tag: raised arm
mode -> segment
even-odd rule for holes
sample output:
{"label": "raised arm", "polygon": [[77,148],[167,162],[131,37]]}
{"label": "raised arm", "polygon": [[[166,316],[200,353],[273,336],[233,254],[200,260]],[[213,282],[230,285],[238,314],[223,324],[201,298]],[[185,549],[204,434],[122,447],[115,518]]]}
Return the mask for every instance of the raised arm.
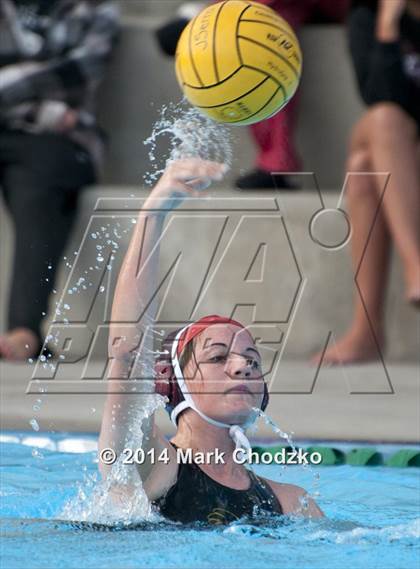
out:
{"label": "raised arm", "polygon": [[[154,423],[153,414],[147,418],[142,417],[146,407],[151,404],[154,391],[153,370],[154,365],[153,342],[153,327],[157,308],[155,295],[158,275],[159,243],[166,215],[175,208],[188,196],[196,197],[215,180],[221,180],[225,169],[225,165],[194,158],[174,162],[169,166],[146,201],[137,221],[117,282],[112,310],[109,344],[109,355],[112,359],[111,372],[108,378],[108,389],[99,442],[99,452],[105,448],[112,448],[118,456],[124,448],[142,447],[145,452],[153,447],[157,453],[166,448],[174,452]],[[162,468],[162,463],[152,464],[148,462],[138,467],[138,472],[144,482],[152,472]],[[99,460],[99,465],[102,475],[106,477],[111,468]],[[142,422],[143,440],[139,440],[135,433]],[[133,325],[128,324],[140,317]]]}

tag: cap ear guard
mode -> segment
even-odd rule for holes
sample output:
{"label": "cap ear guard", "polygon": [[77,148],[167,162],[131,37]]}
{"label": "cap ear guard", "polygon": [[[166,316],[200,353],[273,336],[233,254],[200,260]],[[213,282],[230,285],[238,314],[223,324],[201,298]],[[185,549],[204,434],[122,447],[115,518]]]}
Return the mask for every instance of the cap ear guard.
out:
{"label": "cap ear guard", "polygon": [[173,367],[166,353],[165,357],[157,360],[154,367],[155,373],[155,392],[163,396],[167,397],[169,401],[166,404],[166,409],[170,416],[173,408],[185,399],[178,384],[177,378],[176,378]]}
{"label": "cap ear guard", "polygon": [[173,371],[172,367],[170,363],[163,360],[158,360],[155,364],[154,368],[155,372],[155,391],[161,395],[169,397],[170,393],[170,380],[173,375]]}
{"label": "cap ear guard", "polygon": [[176,380],[171,360],[171,353],[172,345],[178,331],[171,332],[164,338],[159,356],[155,362],[154,368],[155,374],[155,391],[161,395],[168,397],[170,401],[172,400],[174,387],[176,387]]}

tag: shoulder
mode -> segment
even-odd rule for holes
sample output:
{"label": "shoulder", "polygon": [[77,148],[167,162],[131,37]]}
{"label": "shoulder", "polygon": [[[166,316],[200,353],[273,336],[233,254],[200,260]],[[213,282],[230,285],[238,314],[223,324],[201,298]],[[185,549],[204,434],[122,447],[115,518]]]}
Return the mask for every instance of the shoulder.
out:
{"label": "shoulder", "polygon": [[[318,517],[324,517],[323,513],[314,500],[310,498],[305,489],[296,485],[276,482],[265,478],[262,478],[272,489],[280,503],[284,514],[288,515],[295,514],[313,518]],[[309,506],[305,509],[304,506],[305,500]]]}
{"label": "shoulder", "polygon": [[143,478],[143,487],[149,501],[154,501],[166,495],[173,486],[177,483],[180,472],[180,464],[178,464],[176,449],[159,433],[159,437],[156,437],[154,442],[155,454],[156,458],[162,452],[166,453],[164,461],[156,460],[155,462],[147,473]]}
{"label": "shoulder", "polygon": [[301,500],[306,495],[306,491],[302,488],[296,485],[276,482],[265,478],[263,479],[271,488],[280,502],[284,513],[293,513],[301,508]]}

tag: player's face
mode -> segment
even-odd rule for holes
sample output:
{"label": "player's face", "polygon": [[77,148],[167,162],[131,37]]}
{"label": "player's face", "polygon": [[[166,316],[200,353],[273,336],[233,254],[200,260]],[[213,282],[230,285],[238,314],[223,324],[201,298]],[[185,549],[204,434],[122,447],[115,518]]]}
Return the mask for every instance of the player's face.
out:
{"label": "player's face", "polygon": [[194,353],[184,372],[188,387],[199,409],[204,413],[214,419],[229,423],[238,422],[244,422],[252,412],[252,407],[260,408],[262,402],[264,385],[261,367],[261,357],[248,331],[229,324],[217,324],[209,327],[196,338]]}

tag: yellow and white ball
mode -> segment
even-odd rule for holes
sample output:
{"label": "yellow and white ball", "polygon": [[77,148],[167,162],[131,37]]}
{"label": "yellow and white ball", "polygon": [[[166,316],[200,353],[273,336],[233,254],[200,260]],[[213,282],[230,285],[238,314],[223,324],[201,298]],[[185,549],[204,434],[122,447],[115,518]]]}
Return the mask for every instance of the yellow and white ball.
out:
{"label": "yellow and white ball", "polygon": [[302,57],[298,39],[288,23],[270,8],[260,3],[241,0],[227,0],[207,7],[186,26],[178,42],[176,54],[176,73],[178,81],[187,99],[202,112],[216,121],[237,125],[249,125],[270,117],[284,107],[296,91],[301,75]]}

